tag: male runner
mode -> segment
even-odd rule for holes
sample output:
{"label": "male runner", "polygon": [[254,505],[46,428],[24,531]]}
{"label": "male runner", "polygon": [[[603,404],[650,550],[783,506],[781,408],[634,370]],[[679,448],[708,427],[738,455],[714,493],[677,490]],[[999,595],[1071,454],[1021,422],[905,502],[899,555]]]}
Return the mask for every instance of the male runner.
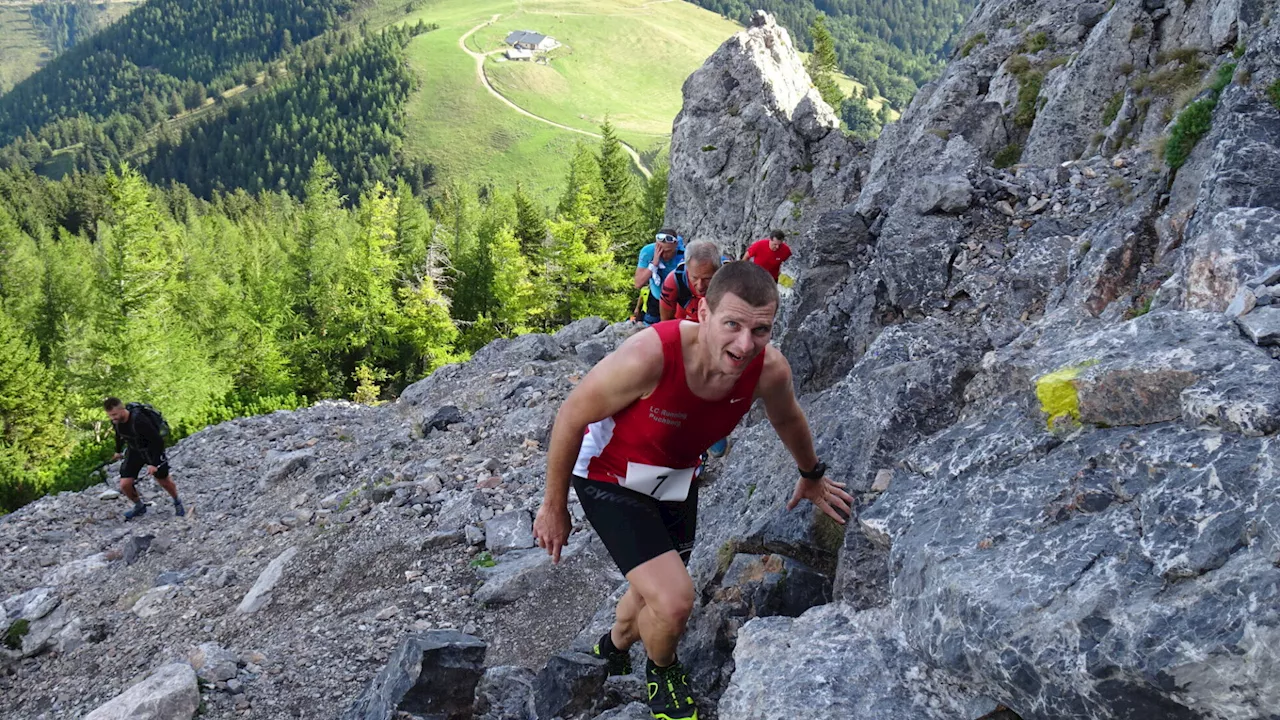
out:
{"label": "male runner", "polygon": [[143,406],[132,404],[126,406],[118,397],[105,398],[103,406],[114,427],[116,438],[116,451],[111,461],[120,459],[122,449],[124,460],[120,468],[120,488],[122,493],[134,502],[134,507],[124,514],[125,520],[130,520],[147,513],[147,508],[135,487],[136,479],[144,464],[156,481],[172,498],[176,516],[185,516],[185,510],[171,475],[163,437],[155,422],[142,410]]}
{"label": "male runner", "polygon": [[706,293],[712,278],[722,265],[721,253],[713,241],[699,240],[691,243],[687,246],[684,259],[663,281],[660,299],[660,315],[662,320],[681,319],[697,320],[697,307]]}
{"label": "male runner", "polygon": [[767,417],[796,462],[801,475],[787,509],[806,499],[842,525],[853,498],[825,476],[826,466],[817,458],[807,420],[794,395],[789,364],[777,349],[769,345],[778,301],[777,287],[769,273],[749,262],[732,262],[717,271],[698,310],[700,323],[664,322],[634,335],[590,371],[560,408],[550,440],[545,498],[534,524],[535,540],[557,561],[571,529],[566,497],[571,479],[587,517],[631,585],[616,610],[616,623],[594,649],[615,675],[629,673],[628,648],[642,639],[648,657],[646,676],[651,713],[656,720],[696,720],[697,713],[685,673],[676,657],[676,647],[694,604],[694,587],[685,565],[693,546],[698,489],[693,477],[701,455],[713,442],[730,434],[757,397],[764,400]]}

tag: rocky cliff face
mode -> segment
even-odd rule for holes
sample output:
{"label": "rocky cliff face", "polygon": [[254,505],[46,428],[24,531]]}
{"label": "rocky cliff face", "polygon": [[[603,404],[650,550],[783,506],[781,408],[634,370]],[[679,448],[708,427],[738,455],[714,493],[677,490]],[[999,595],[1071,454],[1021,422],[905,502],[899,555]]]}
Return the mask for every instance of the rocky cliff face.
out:
{"label": "rocky cliff face", "polygon": [[[1280,686],[1280,617],[1273,611],[1280,582],[1277,361],[1273,298],[1280,275],[1276,182],[1280,144],[1276,3],[1120,1],[1110,4],[992,2],[980,4],[953,63],[879,139],[858,196],[805,226],[797,292],[788,308],[783,347],[793,364],[823,456],[859,495],[858,520],[844,532],[807,511],[782,511],[795,472],[764,422],[745,431],[722,479],[704,494],[703,532],[691,566],[703,598],[686,651],[724,664],[702,684],[720,698],[720,718],[769,718],[777,709],[825,717],[975,718],[990,711],[1032,718],[1275,718]],[[790,620],[733,598],[731,566],[747,556],[797,562],[831,580],[830,602]],[[1164,144],[1191,124],[1179,118],[1190,101],[1210,109],[1207,131],[1175,174],[1162,160]]]}
{"label": "rocky cliff face", "polygon": [[731,38],[685,81],[683,108],[674,121],[666,221],[688,238],[716,241],[725,251],[740,256],[746,244],[776,228],[792,232],[806,226],[819,211],[841,206],[856,196],[866,161],[860,144],[844,137],[839,130],[839,120],[813,87],[787,31],[766,14],[758,12],[751,27]]}
{"label": "rocky cliff face", "polygon": [[[1274,0],[1121,0],[1108,4],[1021,0],[980,3],[951,66],[869,150],[844,139],[810,86],[787,36],[765,16],[726,43],[688,82],[673,142],[670,223],[733,248],[778,225],[795,233],[797,289],[786,302],[781,345],[791,360],[821,455],[858,498],[857,517],[843,529],[805,508],[783,509],[796,477],[792,463],[759,411],[750,416],[726,462],[714,465],[701,497],[698,544],[690,565],[700,600],[680,649],[707,718],[772,720],[777,717],[1029,720],[1280,719],[1280,231],[1280,32]],[[529,519],[541,488],[542,446],[559,400],[627,330],[585,320],[557,334],[495,343],[464,365],[440,370],[383,409],[331,404],[211,427],[178,445],[174,468],[195,512],[183,523],[166,517],[163,503],[139,525],[118,524],[119,502],[102,490],[48,498],[0,521],[5,637],[0,710],[6,717],[78,717],[129,687],[92,717],[138,717],[148,705],[185,718],[198,697],[211,717],[644,719],[639,678],[610,678],[581,652],[606,627],[622,587],[580,516],[568,564],[553,569],[530,544]],[[1161,159],[1167,136],[1187,133],[1191,100],[1204,132],[1175,173]]]}

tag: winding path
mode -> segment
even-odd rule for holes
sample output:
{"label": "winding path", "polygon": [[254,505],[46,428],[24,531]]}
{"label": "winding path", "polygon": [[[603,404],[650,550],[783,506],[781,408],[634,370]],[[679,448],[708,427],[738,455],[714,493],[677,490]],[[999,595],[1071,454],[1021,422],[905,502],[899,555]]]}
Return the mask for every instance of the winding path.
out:
{"label": "winding path", "polygon": [[[501,14],[494,14],[490,19],[470,29],[459,38],[458,45],[463,51],[475,59],[477,78],[490,94],[515,111],[525,116],[560,129],[588,136],[597,139],[603,139],[600,134],[565,125],[527,111],[496,90],[490,82],[484,70],[484,63],[487,55],[501,51],[497,50],[487,53],[471,51],[466,45],[466,41],[473,33],[497,20]],[[636,150],[626,143],[619,140],[622,147],[626,151],[641,174],[648,180],[651,176],[649,169],[645,166]]]}

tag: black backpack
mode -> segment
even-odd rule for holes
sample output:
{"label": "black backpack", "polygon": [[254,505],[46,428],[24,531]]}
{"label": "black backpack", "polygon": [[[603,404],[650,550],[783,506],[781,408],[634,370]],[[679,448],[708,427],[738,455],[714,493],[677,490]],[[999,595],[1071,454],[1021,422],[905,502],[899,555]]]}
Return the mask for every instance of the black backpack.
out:
{"label": "black backpack", "polygon": [[131,413],[138,412],[148,417],[148,418],[156,428],[161,438],[167,440],[170,434],[170,426],[161,413],[155,408],[149,404],[137,402],[126,403],[126,409]]}

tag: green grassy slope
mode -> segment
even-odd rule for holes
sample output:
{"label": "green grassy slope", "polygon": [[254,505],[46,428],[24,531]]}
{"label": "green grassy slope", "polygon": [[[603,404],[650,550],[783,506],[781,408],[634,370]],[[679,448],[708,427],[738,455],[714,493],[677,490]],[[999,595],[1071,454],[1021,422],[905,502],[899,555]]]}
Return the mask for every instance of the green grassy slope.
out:
{"label": "green grassy slope", "polygon": [[512,29],[531,29],[551,35],[565,46],[553,52],[550,65],[496,61],[500,53],[485,58],[485,72],[496,89],[525,110],[570,127],[595,133],[606,114],[616,123],[622,139],[643,153],[668,143],[671,123],[680,108],[682,81],[739,27],[723,18],[679,0],[420,0],[406,16],[404,2],[385,3],[377,20],[439,23],[440,29],[416,38],[409,48],[410,63],[423,83],[407,104],[407,147],[412,154],[434,164],[440,181],[486,182],[505,189],[520,181],[532,192],[542,196],[558,191],[576,143],[596,140],[524,117],[488,93],[477,76],[475,59],[459,47],[459,38],[497,15],[496,21],[479,29],[468,38],[468,48],[484,53],[504,47],[502,40]]}
{"label": "green grassy slope", "polygon": [[[40,30],[32,21],[29,7],[38,3],[34,1],[29,3],[0,5],[0,94],[6,92],[23,79],[36,71],[54,56]],[[115,0],[104,5],[100,28],[121,17],[138,4],[141,0]]]}

